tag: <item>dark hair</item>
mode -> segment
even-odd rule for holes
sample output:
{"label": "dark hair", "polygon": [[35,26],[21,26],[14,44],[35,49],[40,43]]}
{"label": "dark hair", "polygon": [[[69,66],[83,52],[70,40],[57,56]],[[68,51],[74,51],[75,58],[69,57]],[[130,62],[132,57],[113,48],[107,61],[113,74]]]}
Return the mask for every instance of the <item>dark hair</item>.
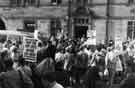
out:
{"label": "dark hair", "polygon": [[102,47],[102,45],[100,44],[96,46],[96,49],[99,51],[101,51]]}
{"label": "dark hair", "polygon": [[55,78],[55,72],[50,72],[46,73],[43,77],[43,79],[49,81],[49,82],[53,82],[56,81]]}
{"label": "dark hair", "polygon": [[18,51],[18,48],[16,47],[14,47],[12,51],[15,53],[19,52]]}
{"label": "dark hair", "polygon": [[115,44],[113,40],[109,40],[108,46],[110,47],[114,45]]}
{"label": "dark hair", "polygon": [[10,40],[5,41],[9,44],[11,44],[13,42]]}
{"label": "dark hair", "polygon": [[43,46],[42,42],[38,42],[38,47],[42,47]]}
{"label": "dark hair", "polygon": [[3,50],[1,53],[1,57],[3,60],[5,56],[8,55],[8,50]]}

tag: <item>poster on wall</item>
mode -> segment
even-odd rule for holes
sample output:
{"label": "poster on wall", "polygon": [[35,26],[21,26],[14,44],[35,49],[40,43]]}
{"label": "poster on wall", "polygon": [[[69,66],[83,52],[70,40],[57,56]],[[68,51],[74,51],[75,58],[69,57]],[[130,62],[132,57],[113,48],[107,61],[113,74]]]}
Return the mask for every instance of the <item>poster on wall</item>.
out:
{"label": "poster on wall", "polygon": [[87,33],[87,38],[88,38],[86,42],[85,43],[85,44],[90,45],[96,45],[96,30],[88,30]]}
{"label": "poster on wall", "polygon": [[37,49],[36,51],[37,47],[36,45],[37,41],[37,40],[33,38],[29,38],[25,37],[23,40],[24,48],[23,52],[23,56],[25,59],[25,61],[32,62],[37,62]]}

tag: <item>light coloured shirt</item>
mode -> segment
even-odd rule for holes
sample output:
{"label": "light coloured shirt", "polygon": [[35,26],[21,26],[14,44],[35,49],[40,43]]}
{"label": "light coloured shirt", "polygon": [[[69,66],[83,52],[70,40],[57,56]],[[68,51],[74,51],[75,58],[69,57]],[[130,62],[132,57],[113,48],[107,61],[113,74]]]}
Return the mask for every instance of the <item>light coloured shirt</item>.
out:
{"label": "light coloured shirt", "polygon": [[59,52],[55,54],[55,61],[58,62],[63,61],[64,60],[64,56],[65,56],[63,53]]}
{"label": "light coloured shirt", "polygon": [[64,88],[62,85],[56,82],[55,82],[51,84],[49,88]]}

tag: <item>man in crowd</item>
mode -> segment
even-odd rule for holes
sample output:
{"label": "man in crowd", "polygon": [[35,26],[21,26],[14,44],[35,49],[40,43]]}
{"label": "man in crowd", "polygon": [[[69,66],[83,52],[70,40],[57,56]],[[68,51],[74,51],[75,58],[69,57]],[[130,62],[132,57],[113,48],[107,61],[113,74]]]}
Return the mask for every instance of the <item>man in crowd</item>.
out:
{"label": "man in crowd", "polygon": [[135,72],[134,67],[131,67],[131,72],[127,74],[127,77],[121,82],[120,87],[121,88],[135,88],[135,82],[134,84],[135,80]]}
{"label": "man in crowd", "polygon": [[7,68],[6,72],[4,72],[0,73],[0,84],[1,88],[33,88],[33,84],[31,80],[28,80],[27,75],[26,77],[25,73],[22,73],[17,70],[14,70],[12,67],[13,63],[11,59],[7,59],[5,62],[6,68]]}
{"label": "man in crowd", "polygon": [[47,74],[43,76],[42,83],[44,86],[44,88],[64,88],[62,85],[57,82],[56,81],[55,76],[55,72],[50,72],[52,73],[47,73]]}

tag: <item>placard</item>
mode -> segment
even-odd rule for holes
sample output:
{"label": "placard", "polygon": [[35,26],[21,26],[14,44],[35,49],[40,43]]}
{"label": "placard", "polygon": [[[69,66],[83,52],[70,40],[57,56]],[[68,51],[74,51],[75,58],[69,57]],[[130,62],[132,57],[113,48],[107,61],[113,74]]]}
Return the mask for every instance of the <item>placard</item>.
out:
{"label": "placard", "polygon": [[30,38],[24,37],[23,43],[24,45],[23,56],[25,59],[25,61],[33,62],[37,62],[37,49],[36,51],[37,47],[36,45],[37,41],[37,40],[33,38]]}
{"label": "placard", "polygon": [[120,51],[124,50],[123,49],[122,43],[122,39],[120,37],[116,37],[115,40],[115,48]]}

